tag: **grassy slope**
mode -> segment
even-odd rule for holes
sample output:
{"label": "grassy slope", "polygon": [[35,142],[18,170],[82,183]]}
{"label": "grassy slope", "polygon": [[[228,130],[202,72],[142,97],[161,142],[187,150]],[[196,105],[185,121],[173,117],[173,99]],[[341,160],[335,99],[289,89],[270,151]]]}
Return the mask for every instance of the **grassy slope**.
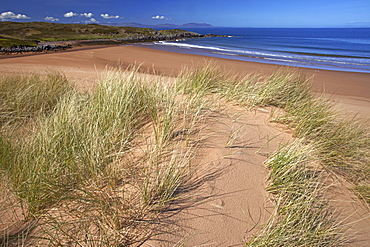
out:
{"label": "grassy slope", "polygon": [[149,28],[125,27],[118,27],[94,24],[65,24],[41,22],[0,22],[0,47],[9,47],[19,45],[35,45],[39,42],[52,41],[77,40],[102,39],[106,39],[123,38],[131,36],[144,35],[154,35],[159,33],[166,34],[175,34],[184,31],[182,30],[171,30],[159,31]]}

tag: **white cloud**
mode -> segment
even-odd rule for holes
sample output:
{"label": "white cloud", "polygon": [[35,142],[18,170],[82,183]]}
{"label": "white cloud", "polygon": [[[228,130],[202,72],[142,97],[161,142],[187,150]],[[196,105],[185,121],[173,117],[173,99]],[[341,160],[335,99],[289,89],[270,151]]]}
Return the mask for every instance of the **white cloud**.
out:
{"label": "white cloud", "polygon": [[72,12],[67,12],[69,13],[65,13],[64,16],[64,17],[69,18],[74,16],[78,16],[79,14]]}
{"label": "white cloud", "polygon": [[166,17],[164,16],[156,15],[158,16],[153,16],[152,19],[161,20],[166,19]]}
{"label": "white cloud", "polygon": [[50,17],[45,17],[44,20],[51,21],[59,21],[59,19],[58,18]]}
{"label": "white cloud", "polygon": [[91,13],[84,13],[79,15],[84,16],[88,18],[90,18],[94,15]]}
{"label": "white cloud", "polygon": [[76,13],[71,11],[71,12],[66,13],[65,12],[64,17],[68,18],[77,16],[79,17],[83,17],[90,18],[96,21],[91,21],[91,20],[87,22],[95,22],[97,21],[93,18],[91,18],[95,15],[92,13],[80,13],[82,14]]}
{"label": "white cloud", "polygon": [[89,19],[91,20],[76,22],[77,23],[82,23],[86,24],[95,23],[99,23],[99,21],[98,21],[94,18]]}
{"label": "white cloud", "polygon": [[8,12],[4,12],[0,14],[0,20],[15,19],[29,19],[31,18],[23,14],[16,14],[10,11]]}
{"label": "white cloud", "polygon": [[115,16],[114,16],[107,14],[101,14],[100,16],[105,19],[117,19],[121,17],[117,15]]}

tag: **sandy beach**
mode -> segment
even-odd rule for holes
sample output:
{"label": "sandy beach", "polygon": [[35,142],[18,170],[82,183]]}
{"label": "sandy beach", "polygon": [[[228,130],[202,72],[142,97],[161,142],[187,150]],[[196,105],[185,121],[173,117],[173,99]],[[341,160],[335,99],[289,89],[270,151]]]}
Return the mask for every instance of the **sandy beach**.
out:
{"label": "sandy beach", "polygon": [[[108,67],[115,67],[119,66],[124,68],[130,65],[135,64],[140,65],[143,71],[160,74],[168,76],[175,76],[185,67],[199,67],[210,61],[218,65],[223,71],[242,74],[258,73],[256,74],[269,75],[275,71],[287,67],[276,65],[241,61],[169,52],[132,46],[113,46],[109,47],[85,47],[74,50],[44,54],[10,56],[4,55],[0,57],[0,72],[8,71],[43,72],[50,70],[56,70],[65,73],[67,77],[77,82],[78,85],[83,88],[90,88],[100,73]],[[323,93],[335,100],[339,108],[348,112],[357,113],[362,117],[367,118],[370,112],[370,74],[349,72],[334,71],[299,68],[298,71],[311,78],[311,82],[315,91],[319,93]]]}
{"label": "sandy beach", "polygon": [[[178,231],[170,234],[160,235],[157,240],[148,241],[145,246],[173,246],[177,243],[184,243],[184,247],[212,243],[206,246],[241,246],[246,239],[256,233],[259,227],[268,220],[273,207],[265,190],[268,171],[263,164],[267,154],[273,152],[282,143],[292,141],[291,130],[277,124],[269,123],[269,109],[248,112],[235,106],[225,105],[222,113],[213,116],[205,130],[209,138],[205,139],[206,146],[201,148],[199,162],[208,172],[222,171],[216,178],[205,181],[193,196],[199,198],[208,198],[203,203],[199,203],[183,210],[170,221],[175,221]],[[38,72],[61,71],[82,90],[91,90],[102,72],[110,67],[119,67],[126,68],[134,63],[140,66],[143,72],[171,77],[178,75],[184,67],[200,67],[209,62],[216,64],[225,72],[241,75],[254,73],[267,76],[278,70],[286,67],[277,65],[257,63],[168,52],[132,46],[109,46],[105,47],[86,47],[63,52],[30,55],[0,56],[0,73],[25,72]],[[357,114],[360,118],[369,119],[370,111],[370,74],[298,68],[296,70],[310,78],[314,92],[328,96],[343,113]],[[370,239],[367,235],[370,228],[369,212],[365,205],[357,199],[352,192],[346,190],[343,181],[332,181],[333,190],[338,196],[332,200],[342,200],[336,207],[346,213],[343,217],[343,221],[351,225],[350,233],[356,235],[357,246],[368,246]],[[226,148],[224,144],[230,131],[242,127],[246,134],[241,137],[233,150]],[[250,148],[243,148],[248,144]]]}

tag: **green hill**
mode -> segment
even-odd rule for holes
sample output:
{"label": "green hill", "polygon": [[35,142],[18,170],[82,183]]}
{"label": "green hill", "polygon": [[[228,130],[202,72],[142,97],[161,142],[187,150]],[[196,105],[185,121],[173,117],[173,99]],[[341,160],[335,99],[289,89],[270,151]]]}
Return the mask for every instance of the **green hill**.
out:
{"label": "green hill", "polygon": [[177,29],[173,30],[157,31],[150,28],[126,27],[118,27],[93,24],[65,24],[41,22],[0,22],[0,47],[12,47],[21,45],[34,46],[41,42],[76,40],[113,39],[123,40],[132,38],[133,37],[141,37],[140,41],[146,37],[160,40],[172,35],[176,36],[185,34],[199,36],[201,35],[198,34]]}

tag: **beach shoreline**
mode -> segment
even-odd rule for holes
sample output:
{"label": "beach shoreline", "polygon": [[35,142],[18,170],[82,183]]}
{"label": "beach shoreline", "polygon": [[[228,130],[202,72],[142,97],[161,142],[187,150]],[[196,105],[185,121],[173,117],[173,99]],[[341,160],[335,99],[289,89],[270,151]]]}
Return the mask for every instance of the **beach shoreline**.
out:
{"label": "beach shoreline", "polygon": [[[134,44],[135,46],[171,52],[206,56],[211,57],[220,58],[265,64],[287,66],[292,66],[302,68],[321,70],[349,72],[364,73],[370,73],[365,67],[361,68],[351,67],[351,63],[344,66],[335,66],[336,63],[330,64],[326,64],[321,61],[317,60],[317,57],[337,58],[342,57],[357,59],[362,57],[338,55],[331,55],[311,53],[294,52],[286,51],[280,51],[293,55],[304,55],[301,59],[290,57],[284,59],[284,55],[279,56],[277,55],[274,56],[256,52],[256,54],[239,51],[233,51],[232,49],[223,51],[221,48],[210,46],[203,46],[178,42],[158,41],[160,42],[138,43]],[[309,56],[316,56],[316,60],[310,61]],[[337,65],[343,63],[338,61]],[[308,60],[302,61],[304,59]]]}
{"label": "beach shoreline", "polygon": [[0,72],[20,71],[27,72],[43,72],[52,70],[56,70],[62,72],[69,78],[79,84],[84,88],[88,88],[92,86],[99,76],[107,67],[115,67],[126,68],[133,64],[139,65],[143,72],[175,77],[186,67],[191,68],[204,66],[205,63],[213,63],[220,67],[221,70],[230,73],[244,75],[254,73],[262,76],[266,76],[270,75],[276,71],[285,69],[299,72],[309,78],[315,92],[327,95],[337,103],[339,110],[343,110],[351,113],[358,113],[359,116],[365,118],[370,114],[370,73],[351,72],[289,67],[287,66],[244,61],[198,55],[171,52],[128,45],[122,46],[91,46],[75,47],[69,50],[56,52],[33,54],[7,55],[0,56]]}

